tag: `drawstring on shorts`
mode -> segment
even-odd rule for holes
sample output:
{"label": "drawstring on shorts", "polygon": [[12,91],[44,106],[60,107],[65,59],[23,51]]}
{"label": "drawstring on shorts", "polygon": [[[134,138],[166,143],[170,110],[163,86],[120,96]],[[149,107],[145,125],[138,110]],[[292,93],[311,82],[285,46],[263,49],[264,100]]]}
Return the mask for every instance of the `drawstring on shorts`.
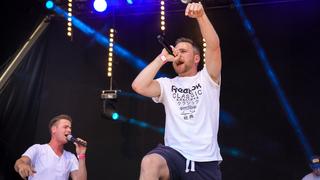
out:
{"label": "drawstring on shorts", "polygon": [[[188,159],[186,161],[186,167],[185,172],[188,173],[189,171],[194,172],[195,172],[195,162]],[[190,161],[191,163],[191,167],[189,170]]]}

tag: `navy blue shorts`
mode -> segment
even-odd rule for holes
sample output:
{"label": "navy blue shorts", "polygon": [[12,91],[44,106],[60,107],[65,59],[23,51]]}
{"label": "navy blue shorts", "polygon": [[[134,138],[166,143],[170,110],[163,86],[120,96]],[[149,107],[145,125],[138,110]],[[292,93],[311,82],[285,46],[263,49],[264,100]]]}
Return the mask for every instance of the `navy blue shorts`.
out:
{"label": "navy blue shorts", "polygon": [[195,162],[194,165],[194,171],[192,171],[186,172],[186,169],[191,169],[191,164],[190,162],[189,167],[186,168],[186,158],[182,156],[179,152],[168,146],[165,146],[161,144],[159,144],[159,145],[148,153],[149,154],[153,154],[155,153],[160,155],[166,160],[169,170],[170,176],[170,180],[221,180],[221,173],[218,161],[202,162]]}

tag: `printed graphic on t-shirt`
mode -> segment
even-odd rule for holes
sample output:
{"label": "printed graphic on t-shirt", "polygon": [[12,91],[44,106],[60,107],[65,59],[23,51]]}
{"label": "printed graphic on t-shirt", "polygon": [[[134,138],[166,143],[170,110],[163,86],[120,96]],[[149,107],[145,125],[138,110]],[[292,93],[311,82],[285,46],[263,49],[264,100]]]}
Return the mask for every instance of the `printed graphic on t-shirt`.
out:
{"label": "printed graphic on t-shirt", "polygon": [[194,114],[196,110],[199,100],[202,95],[202,87],[199,82],[198,84],[191,86],[193,87],[187,88],[183,88],[172,85],[171,88],[172,97],[179,107],[180,113],[184,120],[194,119]]}

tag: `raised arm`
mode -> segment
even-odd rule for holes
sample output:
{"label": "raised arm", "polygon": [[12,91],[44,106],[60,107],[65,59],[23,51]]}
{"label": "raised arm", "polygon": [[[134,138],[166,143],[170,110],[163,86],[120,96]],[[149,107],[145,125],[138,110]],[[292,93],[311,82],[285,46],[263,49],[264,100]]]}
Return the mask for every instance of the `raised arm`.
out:
{"label": "raised arm", "polygon": [[159,83],[155,80],[154,79],[157,73],[166,61],[171,61],[171,62],[180,57],[177,53],[175,58],[174,57],[168,54],[168,52],[164,49],[163,49],[160,55],[159,55],[147,66],[140,72],[133,82],[132,85],[133,90],[139,94],[144,96],[151,97],[156,97],[160,96],[160,92],[161,92]]}
{"label": "raised arm", "polygon": [[30,158],[26,156],[22,156],[22,157],[18,159],[15,163],[14,168],[17,173],[19,173],[20,176],[24,179],[25,179],[29,176],[31,176],[35,173],[36,173],[32,166],[31,167],[31,162]]}
{"label": "raised arm", "polygon": [[219,38],[213,26],[207,16],[205,12],[201,3],[197,3],[189,3],[185,11],[185,15],[190,17],[192,18],[196,18],[199,25],[202,36],[205,39],[206,43],[206,50],[205,54],[206,62],[206,67],[211,77],[215,82],[219,83],[221,68],[222,64],[221,59],[221,54],[220,47]]}

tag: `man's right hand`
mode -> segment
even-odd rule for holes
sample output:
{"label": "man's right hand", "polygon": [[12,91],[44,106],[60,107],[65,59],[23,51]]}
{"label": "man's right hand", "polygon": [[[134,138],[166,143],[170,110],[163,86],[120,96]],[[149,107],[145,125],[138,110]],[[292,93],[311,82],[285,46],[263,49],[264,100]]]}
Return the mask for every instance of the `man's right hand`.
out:
{"label": "man's right hand", "polygon": [[161,55],[165,56],[165,57],[168,62],[172,62],[176,61],[180,59],[180,52],[177,50],[172,46],[170,46],[173,52],[174,56],[170,55],[165,48],[163,49],[160,55],[161,57]]}
{"label": "man's right hand", "polygon": [[33,167],[27,164],[23,163],[21,163],[18,167],[18,172],[20,176],[24,179],[27,179],[28,176],[33,176],[36,172]]}

